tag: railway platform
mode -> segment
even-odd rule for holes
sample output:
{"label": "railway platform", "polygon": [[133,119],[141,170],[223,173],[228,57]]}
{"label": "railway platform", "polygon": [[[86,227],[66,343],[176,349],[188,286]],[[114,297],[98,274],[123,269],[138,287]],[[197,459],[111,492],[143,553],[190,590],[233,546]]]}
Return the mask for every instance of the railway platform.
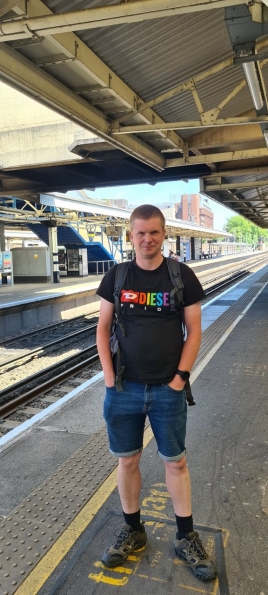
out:
{"label": "railway platform", "polygon": [[116,459],[109,454],[102,414],[104,388],[102,372],[77,389],[0,440],[0,595],[133,595],[137,592],[176,595],[267,595],[268,574],[267,565],[267,524],[268,504],[267,391],[268,265],[203,307],[203,341],[192,375],[192,384],[196,405],[188,410],[187,455],[192,480],[194,521],[206,547],[218,566],[219,577],[208,584],[198,581],[187,566],[176,558],[173,546],[175,527],[171,502],[165,487],[163,466],[156,453],[156,447],[150,428],[146,428],[141,468],[143,479],[141,510],[148,535],[148,543],[145,549],[134,552],[122,566],[108,571],[100,561],[103,550],[110,544],[121,521],[120,505],[116,487]]}
{"label": "railway platform", "polygon": [[31,330],[39,326],[44,326],[50,323],[68,319],[84,314],[89,314],[98,309],[98,305],[99,299],[96,295],[96,290],[102,277],[101,275],[92,275],[87,277],[62,277],[60,284],[47,283],[25,284],[20,284],[0,286],[0,339],[12,335]]}
{"label": "railway platform", "polygon": [[[103,275],[95,275],[85,277],[68,277],[62,276],[59,284],[49,283],[39,283],[7,285],[0,285],[0,340],[10,336],[29,331],[34,328],[85,314],[90,314],[99,308],[99,298],[95,293]],[[253,253],[233,255],[198,261],[188,261],[187,264],[197,271],[213,269],[233,261],[241,262]]]}

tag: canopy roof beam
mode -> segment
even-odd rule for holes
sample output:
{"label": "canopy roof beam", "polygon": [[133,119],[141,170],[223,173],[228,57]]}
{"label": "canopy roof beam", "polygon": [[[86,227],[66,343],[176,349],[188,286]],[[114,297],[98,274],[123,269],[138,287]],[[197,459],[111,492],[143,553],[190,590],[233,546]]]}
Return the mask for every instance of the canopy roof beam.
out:
{"label": "canopy roof beam", "polygon": [[205,190],[210,191],[228,189],[247,189],[259,187],[266,186],[268,187],[268,179],[263,180],[253,181],[244,182],[236,180],[232,183],[216,183],[216,184],[212,182],[207,178],[205,182]]}
{"label": "canopy roof beam", "polygon": [[166,0],[134,0],[130,2],[119,2],[118,4],[74,11],[61,14],[54,14],[31,17],[26,17],[14,22],[12,21],[3,23],[0,28],[0,41],[10,41],[35,36],[46,36],[69,32],[86,30],[103,27],[140,22],[146,20],[158,19],[164,17],[169,17],[177,15],[186,14],[241,4],[241,0],[201,0],[169,0],[168,6]]}
{"label": "canopy roof beam", "polygon": [[197,155],[180,159],[181,158],[173,158],[166,161],[166,167],[177,167],[185,165],[193,165],[207,163],[215,163],[227,161],[231,161],[247,159],[253,159],[257,157],[268,157],[268,148],[261,148],[259,149],[253,149],[237,151],[233,151],[222,153],[216,153]]}
{"label": "canopy roof beam", "polygon": [[[100,89],[107,88],[110,94],[119,100],[128,111],[135,109],[136,104],[143,104],[142,99],[117,75],[73,33],[50,36],[49,41],[53,43],[57,53],[63,61],[65,55],[66,60],[74,60],[77,68],[81,68],[81,74],[86,72],[93,79]],[[105,135],[106,141],[108,133],[110,143],[118,147],[158,170],[162,170],[164,166],[164,160],[161,154],[150,145],[138,139],[134,139],[118,144],[118,139],[111,138],[109,124],[105,114],[99,111],[104,121],[101,128],[89,128],[100,135],[106,130]],[[34,80],[36,72],[36,78],[49,77],[55,84],[55,91],[51,91],[51,95],[38,93],[38,99],[69,117],[68,111],[59,109],[57,98],[58,93],[57,88],[59,83],[39,68],[25,59],[24,67],[26,63],[31,64],[32,71],[30,76],[25,78],[23,87],[18,83],[18,89],[32,93],[32,88],[30,82]],[[40,0],[36,0],[28,4],[28,14],[33,18],[44,18],[48,16],[59,16],[64,19],[66,15],[54,15]],[[187,152],[187,144],[176,132],[163,130],[160,134],[172,148],[176,148],[182,152]],[[8,75],[6,51],[13,51],[4,44],[0,47],[0,69],[9,84],[10,79]],[[163,120],[152,110],[147,108],[141,117],[144,122],[155,122],[161,124]],[[21,76],[18,80],[14,70],[10,73],[13,86],[16,81],[20,84]],[[13,50],[14,59],[23,60],[22,56]],[[65,88],[67,93],[73,92],[76,97],[76,89]],[[90,110],[91,105],[87,100],[83,100]],[[5,53],[1,60],[1,52]],[[83,119],[79,123],[84,126]],[[70,119],[72,119],[72,112],[70,112]],[[1,63],[5,62],[2,69]],[[78,102],[81,97],[77,97]],[[93,113],[96,114],[96,108]],[[31,94],[36,97],[35,93]]]}
{"label": "canopy roof beam", "polygon": [[261,124],[261,123],[268,122],[268,115],[253,116],[245,116],[229,118],[207,121],[204,123],[200,120],[186,121],[166,122],[160,125],[158,124],[144,124],[129,126],[118,126],[116,123],[112,125],[112,132],[114,135],[135,134],[139,134],[162,130],[174,130],[200,128],[214,128],[229,126]]}

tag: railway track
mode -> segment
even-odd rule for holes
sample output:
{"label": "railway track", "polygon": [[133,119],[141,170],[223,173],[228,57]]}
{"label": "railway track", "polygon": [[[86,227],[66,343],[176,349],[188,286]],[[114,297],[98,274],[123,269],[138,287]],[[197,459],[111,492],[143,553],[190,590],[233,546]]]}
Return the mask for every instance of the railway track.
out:
{"label": "railway track", "polygon": [[233,277],[248,273],[255,269],[256,266],[260,268],[268,262],[268,254],[264,253],[262,258],[256,255],[242,261],[230,262],[221,265],[216,268],[208,270],[194,270],[205,291],[210,290],[210,292],[214,292],[218,283],[220,288],[224,286],[224,283],[232,282],[232,277]]}
{"label": "railway track", "polygon": [[[101,369],[97,352],[96,343],[78,353],[37,372],[29,377],[22,380],[5,389],[0,391],[0,436],[6,433],[21,423],[60,398],[64,395],[90,378]],[[226,271],[226,266],[220,267],[225,269],[220,275],[218,269],[213,271],[213,276],[202,275],[207,285],[205,289],[206,296],[209,300],[214,295],[221,293],[226,287],[233,284],[250,273],[254,269],[263,267],[268,261],[268,255],[263,259],[250,259],[250,263],[240,263],[240,266],[229,267],[229,275]],[[96,323],[86,328],[69,335],[70,336],[85,332],[96,327]],[[68,339],[63,337],[54,341],[55,345]],[[46,346],[39,348],[39,352],[45,347],[53,347],[53,341]],[[33,358],[33,353],[31,352],[24,357]],[[66,387],[66,380],[69,381]]]}
{"label": "railway track", "polygon": [[[36,373],[31,377],[20,382],[13,386],[11,390],[7,389],[0,392],[0,437],[18,425],[22,423],[51,404],[57,401],[90,378],[96,374],[101,368],[97,351],[96,344],[80,352],[76,357],[72,356],[64,360],[61,365],[58,363],[51,367]],[[26,406],[31,402],[31,407]],[[66,380],[68,380],[68,386],[66,386]]]}
{"label": "railway track", "polygon": [[92,331],[94,332],[97,326],[97,322],[96,322],[81,329],[68,334],[58,338],[43,345],[35,348],[24,354],[20,354],[4,361],[5,362],[0,363],[0,371],[4,368],[8,367],[13,363],[21,361],[22,364],[26,359],[31,359],[40,355],[44,355],[47,351],[51,351],[55,348],[60,344],[68,342],[71,340],[74,341],[79,338],[84,334]]}

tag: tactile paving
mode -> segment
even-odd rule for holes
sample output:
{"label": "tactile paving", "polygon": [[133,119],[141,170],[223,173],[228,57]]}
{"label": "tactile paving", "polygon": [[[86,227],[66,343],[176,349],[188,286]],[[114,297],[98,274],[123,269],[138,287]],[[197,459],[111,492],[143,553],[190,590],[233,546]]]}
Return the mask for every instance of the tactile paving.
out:
{"label": "tactile paving", "polygon": [[109,453],[105,427],[98,434],[94,435],[37,488],[7,517],[0,524],[0,595],[12,595],[30,572],[63,532],[115,467],[117,463],[113,456]]}
{"label": "tactile paving", "polygon": [[[266,273],[253,285],[237,300],[210,326],[203,332],[201,347],[193,368],[193,372],[211,350],[225,331],[236,319],[243,311],[244,309],[265,284],[268,280],[268,274]],[[217,306],[217,299],[213,304]]]}

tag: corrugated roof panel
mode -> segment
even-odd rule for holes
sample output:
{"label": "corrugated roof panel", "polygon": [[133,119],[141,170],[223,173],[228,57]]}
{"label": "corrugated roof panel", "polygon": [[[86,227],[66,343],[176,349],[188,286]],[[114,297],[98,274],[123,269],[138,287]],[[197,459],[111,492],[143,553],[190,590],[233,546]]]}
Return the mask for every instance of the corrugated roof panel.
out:
{"label": "corrugated roof panel", "polygon": [[[230,94],[239,82],[243,81],[243,76],[237,81],[237,67],[233,66],[215,75],[211,76],[202,82],[198,83],[196,86],[204,111],[211,110],[217,107],[228,94]],[[162,103],[157,105],[154,109],[164,120],[168,122],[180,120],[199,120],[200,117],[195,104],[192,93],[189,91],[180,93]],[[252,109],[252,102],[247,85],[220,111],[219,118],[233,117],[247,110]]]}
{"label": "corrugated roof panel", "polygon": [[[146,101],[168,90],[232,55],[232,49],[227,30],[223,25],[224,10],[213,10],[145,21],[137,23],[94,29],[78,33],[82,40],[113,70],[137,93]],[[232,91],[239,81],[244,79],[241,66],[236,65],[210,77],[196,86],[204,111],[210,110],[218,106],[226,95]],[[199,115],[191,93],[186,91],[154,107],[155,112],[166,121],[199,120]],[[46,0],[45,4],[56,13],[95,7],[117,3],[112,1],[102,0],[81,1]],[[246,85],[221,111],[219,117],[225,118],[252,109],[252,100]],[[84,83],[83,77],[79,76],[72,64],[47,66],[46,71],[73,88]],[[181,133],[185,139],[192,134],[192,129]],[[267,67],[263,72],[268,82]],[[114,112],[114,117],[118,118],[118,113]]]}
{"label": "corrugated roof panel", "polygon": [[44,4],[54,12],[57,13],[70,12],[76,10],[80,10],[88,8],[91,8],[99,6],[113,4],[117,4],[117,0],[58,0],[43,0]]}
{"label": "corrugated roof panel", "polygon": [[213,10],[205,13],[191,14],[151,20],[138,23],[85,31],[80,33],[81,38],[112,69],[146,101],[162,92],[169,89],[229,56],[232,50],[227,31],[222,25],[223,10]]}

